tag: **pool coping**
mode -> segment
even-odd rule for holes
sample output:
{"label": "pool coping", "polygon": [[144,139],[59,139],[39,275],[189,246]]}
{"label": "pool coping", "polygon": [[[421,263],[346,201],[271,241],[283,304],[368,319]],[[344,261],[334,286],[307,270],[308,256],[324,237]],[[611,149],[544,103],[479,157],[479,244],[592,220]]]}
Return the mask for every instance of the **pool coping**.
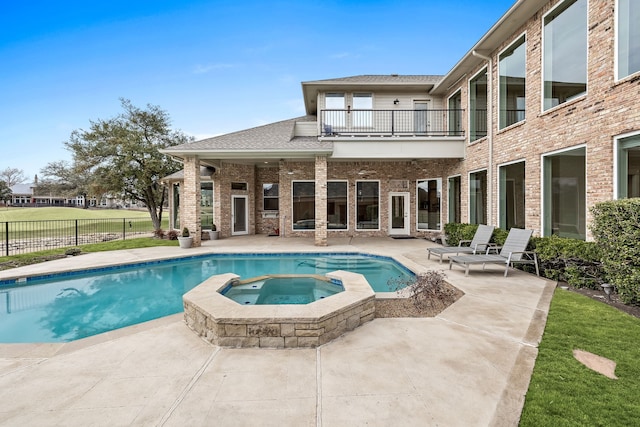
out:
{"label": "pool coping", "polygon": [[244,347],[290,348],[303,347],[312,348],[326,343],[348,331],[350,331],[375,318],[375,293],[363,275],[341,270],[326,273],[327,278],[341,280],[344,291],[323,299],[307,304],[267,305],[242,305],[219,293],[240,276],[230,273],[212,276],[183,295],[185,323],[197,334],[214,345],[237,348]]}

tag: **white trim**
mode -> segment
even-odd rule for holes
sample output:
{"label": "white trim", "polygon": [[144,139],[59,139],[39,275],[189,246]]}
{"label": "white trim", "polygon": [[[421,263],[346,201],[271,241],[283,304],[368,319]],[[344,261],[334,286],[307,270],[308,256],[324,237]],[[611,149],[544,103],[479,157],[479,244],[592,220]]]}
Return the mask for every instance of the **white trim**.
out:
{"label": "white trim", "polygon": [[[355,180],[354,203],[355,212],[354,225],[355,231],[381,231],[381,214],[380,210],[381,202],[381,189],[380,180],[368,180]],[[358,197],[357,190],[359,182],[376,182],[378,185],[378,227],[374,229],[373,228],[369,229],[362,229],[358,228],[358,223],[357,216],[358,212],[357,197]]]}
{"label": "white trim", "polygon": [[[411,232],[410,209],[410,192],[394,192],[392,191],[387,193],[388,195],[388,235],[396,235],[409,236]],[[404,218],[404,227],[396,229],[392,228],[392,200],[394,196],[402,196],[404,200],[404,205],[403,207],[405,215]]]}
{"label": "white trim", "polygon": [[[231,231],[231,235],[245,235],[249,234],[249,210],[248,195],[231,194],[231,208],[232,212]],[[235,199],[244,199],[245,203],[245,231],[235,231],[234,227],[235,221],[234,222],[235,216]]]}
{"label": "white trim", "polygon": [[[527,112],[526,104],[527,96],[527,62],[528,55],[527,48],[528,42],[526,30],[513,39],[512,42],[498,53],[497,58],[497,84],[498,88],[497,93],[497,110],[498,114],[497,121],[497,128],[499,132],[526,120]],[[500,71],[501,55],[513,47],[518,40],[524,36],[524,39],[522,45],[524,45],[524,68],[525,66],[524,75],[525,82],[524,86],[525,108],[525,112],[524,119],[502,127],[500,123],[501,111],[501,87],[500,78],[501,76]]]}
{"label": "white trim", "polygon": [[[614,13],[614,29],[615,27],[614,36],[614,82],[617,83],[624,81],[629,78],[635,76],[640,75],[640,70],[619,78],[619,30],[620,26],[619,19],[620,9],[619,0],[615,0]],[[631,5],[631,0],[629,0]]]}
{"label": "white trim", "polygon": [[[447,177],[447,222],[452,222],[452,219],[450,217],[450,208],[451,210],[450,199],[451,188],[449,185],[449,180],[453,178],[459,177],[460,179],[460,188],[462,185],[462,174],[457,174],[448,176]],[[460,194],[460,198],[462,199],[462,194]],[[462,202],[462,200],[460,200],[460,205]],[[441,221],[443,224],[444,226],[444,221]],[[462,214],[462,211],[459,213]],[[462,218],[459,219],[462,220]],[[461,205],[460,208],[461,210]]]}
{"label": "white trim", "polygon": [[[460,96],[460,106],[461,114],[462,114],[464,110],[462,107],[462,86],[459,86],[450,96],[446,98],[446,105],[447,115],[446,119],[447,121],[446,126],[447,132],[451,133],[451,129],[449,128],[450,122],[450,109],[449,102],[450,104],[450,99],[457,95],[459,92]],[[461,126],[463,125],[461,119]],[[464,133],[464,129],[460,129],[463,131]]]}
{"label": "white trim", "polygon": [[[436,178],[430,178],[416,179],[415,183],[416,187],[415,207],[416,231],[442,231],[443,225],[443,192],[443,180],[441,176]],[[419,204],[419,182],[427,182],[429,181],[434,181],[438,182],[439,189],[440,193],[439,200],[439,228],[419,228],[419,212],[420,208],[418,202]],[[448,196],[448,190],[447,193]]]}
{"label": "white trim", "polygon": [[624,134],[617,135],[613,137],[613,178],[613,192],[612,199],[615,200],[621,199],[618,195],[619,185],[619,168],[618,155],[620,147],[620,141],[629,138],[640,136],[640,131],[634,131],[632,132],[628,132]]}
{"label": "white trim", "polygon": [[[582,148],[585,148],[585,212],[588,212],[587,208],[588,204],[588,198],[586,192],[588,188],[588,177],[587,173],[588,169],[587,154],[587,144],[580,144],[578,145],[564,148],[541,154],[540,157],[540,210],[539,214],[540,218],[540,236],[545,237],[544,223],[545,209],[544,198],[545,194],[544,185],[544,176],[545,168],[544,161],[545,157],[552,156],[565,152],[572,151]],[[589,228],[585,229],[585,235],[588,229]]]}
{"label": "white trim", "polygon": [[[332,229],[328,228],[328,212],[327,215],[327,232],[342,232],[349,231],[350,227],[349,226],[350,211],[349,194],[349,183],[348,179],[327,179],[327,184],[333,182],[338,182],[345,183],[347,188],[346,199],[346,223],[347,227],[343,229]],[[327,205],[329,198],[328,193],[327,194]],[[328,187],[327,190],[328,191]]]}
{"label": "white trim", "polygon": [[489,126],[493,126],[493,124],[489,124],[489,110],[488,112],[489,104],[489,97],[492,96],[489,92],[489,70],[487,65],[484,65],[478,72],[468,79],[467,84],[467,101],[468,109],[467,107],[468,115],[467,120],[468,124],[466,133],[468,138],[468,145],[472,144],[482,139],[488,137],[477,138],[471,141],[471,118],[472,114],[470,102],[471,102],[471,94],[470,85],[471,81],[477,78],[480,74],[484,72],[487,76],[487,96],[486,94],[487,102],[487,118],[486,116],[487,124],[487,134],[488,136]]}
{"label": "white trim", "polygon": [[586,42],[586,83],[585,81],[586,88],[584,93],[573,97],[560,104],[551,107],[545,110],[544,106],[545,98],[544,92],[545,70],[545,20],[547,16],[551,14],[557,9],[567,2],[572,1],[576,2],[581,0],[561,0],[541,17],[541,43],[540,47],[541,59],[540,63],[541,67],[540,71],[541,85],[540,100],[541,104],[540,113],[544,114],[567,104],[573,101],[584,98],[588,95],[589,87],[589,26],[589,20],[590,4],[589,0],[584,0],[587,2],[586,21],[586,32],[585,36]]}
{"label": "white trim", "polygon": [[[483,171],[487,171],[487,187],[486,191],[489,192],[489,184],[488,179],[489,181],[488,167],[468,171],[467,178],[467,222],[471,224],[471,202],[470,198],[471,194],[470,189],[471,189],[470,182],[471,182],[470,175],[476,173]],[[488,216],[488,210],[491,207],[485,206],[485,215]],[[487,199],[488,201],[488,196]],[[486,224],[489,225],[491,224]]]}
{"label": "white trim", "polygon": [[525,158],[519,158],[521,159],[506,162],[502,163],[496,165],[498,178],[496,183],[498,192],[497,196],[498,202],[496,208],[497,208],[498,220],[495,225],[500,226],[501,220],[501,192],[503,189],[501,186],[501,177],[500,172],[502,167],[504,167],[520,163],[524,163],[524,169],[525,171],[524,176],[525,184],[524,188],[525,212],[525,224],[526,222],[526,200],[527,202],[526,193],[527,195],[526,187],[526,183],[527,177],[526,170],[527,164]]}
{"label": "white trim", "polygon": [[294,183],[306,183],[310,182],[314,184],[314,195],[315,193],[315,188],[316,180],[306,180],[302,179],[302,180],[290,180],[291,188],[290,194],[291,196],[291,210],[290,214],[291,222],[291,232],[316,232],[315,222],[318,218],[315,218],[315,199],[314,202],[314,228],[308,229],[305,228],[301,229],[295,229],[294,226]]}

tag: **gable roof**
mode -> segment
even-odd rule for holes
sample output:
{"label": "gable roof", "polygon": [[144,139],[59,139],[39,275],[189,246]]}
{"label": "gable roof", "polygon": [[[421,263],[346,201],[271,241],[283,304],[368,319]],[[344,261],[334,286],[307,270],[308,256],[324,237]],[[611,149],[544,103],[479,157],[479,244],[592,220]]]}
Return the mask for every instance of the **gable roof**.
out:
{"label": "gable roof", "polygon": [[392,74],[388,75],[363,75],[302,82],[302,88],[306,114],[316,114],[317,110],[316,99],[319,92],[329,90],[343,90],[347,91],[362,90],[374,90],[378,91],[387,89],[396,92],[402,91],[411,92],[424,92],[425,94],[429,91],[442,80],[444,76],[436,75],[405,75]]}

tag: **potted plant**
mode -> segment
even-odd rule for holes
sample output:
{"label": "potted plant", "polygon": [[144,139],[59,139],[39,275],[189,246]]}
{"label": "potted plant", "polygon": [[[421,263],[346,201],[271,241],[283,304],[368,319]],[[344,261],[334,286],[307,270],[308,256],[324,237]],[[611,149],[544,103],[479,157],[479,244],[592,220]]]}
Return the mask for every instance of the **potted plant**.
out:
{"label": "potted plant", "polygon": [[219,231],[217,231],[217,228],[215,224],[213,224],[211,230],[208,231],[209,233],[210,240],[217,240],[219,237]]}
{"label": "potted plant", "polygon": [[180,236],[178,236],[178,240],[179,242],[180,248],[186,249],[191,247],[193,243],[193,237],[190,236],[190,233],[187,227],[184,227]]}

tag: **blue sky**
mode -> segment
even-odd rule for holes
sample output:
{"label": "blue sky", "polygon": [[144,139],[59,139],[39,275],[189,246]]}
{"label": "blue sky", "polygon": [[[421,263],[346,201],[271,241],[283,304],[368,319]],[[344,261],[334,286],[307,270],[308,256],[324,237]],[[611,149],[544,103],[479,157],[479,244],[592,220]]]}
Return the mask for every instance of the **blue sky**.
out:
{"label": "blue sky", "polygon": [[37,1],[5,3],[0,18],[0,169],[15,167],[23,170],[30,181],[48,162],[72,159],[63,144],[74,129],[88,129],[91,120],[111,118],[121,112],[119,97],[130,99],[136,106],[158,105],[169,113],[173,127],[199,139],[304,115],[300,82],[365,74],[445,74],[513,4],[515,0],[297,1],[112,0],[104,1]]}

